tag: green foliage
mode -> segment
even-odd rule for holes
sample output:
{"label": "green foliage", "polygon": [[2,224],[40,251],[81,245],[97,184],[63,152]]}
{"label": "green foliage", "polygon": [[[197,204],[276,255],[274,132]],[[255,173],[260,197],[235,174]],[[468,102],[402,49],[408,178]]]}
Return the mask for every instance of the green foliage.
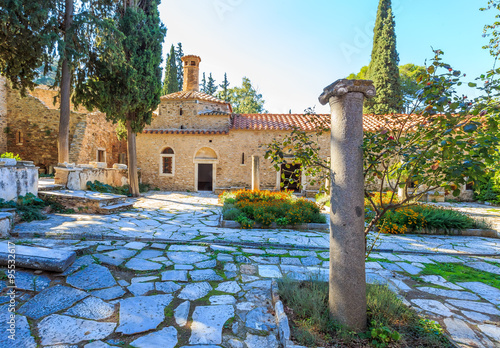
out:
{"label": "green foliage", "polygon": [[21,161],[21,156],[20,158],[19,154],[15,154],[11,152],[7,152],[0,154],[0,158],[6,158],[15,159],[17,161]]}
{"label": "green foliage", "polygon": [[241,190],[230,193],[224,193],[219,196],[219,200],[224,204],[223,209],[224,219],[229,220],[225,217],[235,217],[232,220],[254,221],[264,226],[268,226],[275,222],[279,225],[297,224],[314,222],[319,223],[325,223],[326,219],[320,212],[319,206],[309,200],[303,199],[296,199],[290,191],[282,192],[259,191],[257,190],[251,191]]}
{"label": "green foliage", "polygon": [[234,220],[239,223],[243,229],[251,229],[255,225],[255,221],[254,221],[249,218],[244,214],[241,214]]}
{"label": "green foliage", "polygon": [[229,83],[227,79],[227,73],[225,73],[223,82],[218,86],[222,89],[217,93],[217,98],[219,98],[221,100],[228,102],[230,102]]}
{"label": "green foliage", "polygon": [[314,280],[298,282],[286,276],[278,280],[279,294],[290,314],[290,324],[293,337],[302,345],[311,346],[338,347],[336,346],[363,347],[369,346],[378,347],[452,347],[439,325],[426,319],[421,318],[412,310],[404,305],[401,301],[387,286],[367,284],[367,298],[368,320],[371,324],[366,333],[357,334],[348,330],[332,320],[328,310],[328,283]]}
{"label": "green foliage", "polygon": [[[474,183],[474,195],[476,200],[490,202],[496,204],[500,204],[500,168],[499,166],[496,171],[490,171],[485,180],[487,181],[478,181]],[[497,167],[498,165],[497,161],[492,167]]]}
{"label": "green foliage", "polygon": [[442,208],[430,205],[421,204],[387,211],[382,218],[378,221],[377,226],[385,233],[401,233],[417,231],[424,229],[443,230],[441,231],[461,230],[477,228],[478,223],[472,218],[465,214],[455,210]]}
{"label": "green foliage", "polygon": [[264,108],[265,101],[262,99],[262,95],[258,93],[256,89],[252,85],[250,79],[244,76],[241,87],[234,87],[229,90],[229,101],[231,102],[233,109],[234,113],[263,113],[267,112]]}
{"label": "green foliage", "polygon": [[177,67],[177,71],[178,89],[180,92],[183,88],[183,83],[184,71],[182,59],[184,56],[182,45],[179,41],[175,50]]}
{"label": "green foliage", "polygon": [[237,208],[233,207],[234,208],[227,209],[227,210],[223,212],[223,216],[224,220],[236,220],[236,218],[242,214],[241,210]]}
{"label": "green foliage", "polygon": [[36,220],[43,220],[48,219],[41,211],[47,204],[42,200],[37,197],[31,193],[29,193],[24,196],[19,196],[16,202],[12,201],[6,201],[0,198],[0,208],[15,208],[16,212],[19,216],[21,221],[30,222]]}
{"label": "green foliage", "polygon": [[[391,7],[390,0],[380,0],[379,13],[382,17],[377,17],[377,21],[374,33],[373,51],[370,64],[367,73],[367,78],[373,81],[377,94],[374,98],[365,100],[364,113],[383,114],[397,113],[402,111],[402,94],[400,77],[398,65],[399,63],[399,56],[396,49],[396,44],[395,23]],[[381,28],[379,25],[379,20],[381,23]],[[384,11],[387,6],[387,12]]]}
{"label": "green foliage", "polygon": [[177,59],[175,50],[173,44],[167,58],[165,76],[163,86],[162,94],[165,95],[172,93],[178,92],[179,90],[178,76],[177,65]]}
{"label": "green foliage", "polygon": [[426,71],[424,66],[420,66],[413,64],[409,63],[399,67],[399,72],[401,85],[401,89],[403,98],[403,111],[407,113],[417,112],[420,107],[418,100],[419,92],[424,88],[424,84],[418,80],[421,75],[425,75]]}
{"label": "green foliage", "polygon": [[[88,190],[96,192],[107,193],[122,195],[131,196],[130,189],[129,185],[127,185],[116,187],[108,185],[96,180],[95,182],[88,181],[86,184]],[[150,190],[150,185],[140,183],[139,186],[140,192],[146,192]]]}
{"label": "green foliage", "polygon": [[77,104],[82,104],[89,109],[97,108],[105,114],[110,121],[130,124],[132,132],[137,133],[141,132],[146,124],[150,124],[152,117],[152,113],[160,103],[161,87],[161,47],[166,30],[160,21],[157,7],[159,1],[151,0],[140,1],[137,6],[130,6],[118,9],[112,19],[108,19],[108,26],[102,32],[101,43],[96,49],[89,63],[88,71],[78,70],[79,79],[75,87],[76,96],[72,99]]}
{"label": "green foliage", "polygon": [[[489,50],[492,56],[497,57],[500,55],[500,32],[498,29],[500,26],[500,22],[498,19],[500,18],[500,14],[495,14],[495,22],[491,24],[487,24],[484,26],[483,35],[484,37],[488,37],[489,39],[488,45],[486,45],[482,48]],[[500,1],[496,0],[488,0],[488,6],[480,9],[481,11],[492,10],[500,10]]]}
{"label": "green foliage", "polygon": [[217,93],[218,86],[212,76],[212,73],[210,73],[208,79],[206,83],[206,87],[204,92],[210,95],[215,95],[216,91]]}
{"label": "green foliage", "polygon": [[500,289],[500,281],[499,276],[489,272],[477,270],[468,266],[456,263],[436,263],[432,264],[425,264],[425,268],[418,275],[439,275],[452,283],[463,282],[481,282],[490,286]]}

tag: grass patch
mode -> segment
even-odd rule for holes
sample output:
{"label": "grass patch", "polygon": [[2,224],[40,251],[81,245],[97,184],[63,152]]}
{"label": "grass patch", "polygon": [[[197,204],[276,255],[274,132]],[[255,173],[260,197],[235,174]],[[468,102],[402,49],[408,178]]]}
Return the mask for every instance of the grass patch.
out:
{"label": "grass patch", "polygon": [[424,269],[418,275],[439,275],[452,283],[461,282],[480,282],[494,287],[500,290],[500,279],[497,275],[485,271],[481,271],[464,265],[452,263],[439,263],[435,264],[426,264]]}
{"label": "grass patch", "polygon": [[369,328],[367,332],[357,334],[336,323],[330,318],[328,310],[328,283],[312,281],[297,282],[288,278],[284,278],[279,281],[279,292],[290,320],[293,339],[301,345],[310,346],[349,347],[452,347],[439,325],[434,322],[420,317],[412,310],[404,305],[387,286],[367,284],[368,324]]}

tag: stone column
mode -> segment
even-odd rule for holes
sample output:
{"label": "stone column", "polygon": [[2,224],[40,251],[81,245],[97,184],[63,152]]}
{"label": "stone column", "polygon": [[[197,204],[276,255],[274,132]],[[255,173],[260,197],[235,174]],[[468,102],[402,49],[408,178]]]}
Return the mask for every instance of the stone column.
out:
{"label": "stone column", "polygon": [[252,190],[259,190],[260,188],[260,184],[259,165],[259,157],[257,156],[252,156]]}
{"label": "stone column", "polygon": [[331,110],[331,164],[330,255],[329,305],[331,316],[340,323],[354,330],[361,331],[366,329],[367,320],[366,309],[365,250],[364,223],[364,188],[362,144],[363,140],[363,105],[364,97],[369,98],[375,96],[375,89],[371,81],[363,80],[349,80],[343,79],[337,81],[325,88],[319,99],[320,103],[324,105],[329,102]]}

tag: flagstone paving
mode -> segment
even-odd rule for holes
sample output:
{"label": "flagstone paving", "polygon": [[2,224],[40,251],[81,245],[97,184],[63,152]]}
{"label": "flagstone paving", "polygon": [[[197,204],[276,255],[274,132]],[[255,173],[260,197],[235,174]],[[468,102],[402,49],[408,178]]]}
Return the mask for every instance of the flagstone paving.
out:
{"label": "flagstone paving", "polygon": [[[6,335],[0,335],[0,347],[45,347],[54,346],[95,348],[128,345],[135,347],[235,347],[249,348],[279,347],[279,339],[272,299],[272,279],[286,275],[293,278],[328,280],[328,234],[314,231],[270,230],[235,230],[216,227],[220,215],[213,195],[154,192],[138,200],[134,210],[110,216],[82,215],[52,215],[49,220],[20,224],[15,229],[22,238],[11,238],[17,243],[76,251],[80,255],[72,266],[63,273],[44,272],[37,274],[30,270],[21,270],[16,293],[16,341],[9,341]],[[500,347],[500,289],[479,280],[454,282],[440,275],[422,274],[427,265],[453,264],[466,265],[493,278],[500,274],[500,239],[471,237],[398,235],[383,237],[367,263],[367,281],[386,284],[401,296],[404,302],[443,326],[459,347]],[[8,289],[0,283],[0,332],[7,332]]]}

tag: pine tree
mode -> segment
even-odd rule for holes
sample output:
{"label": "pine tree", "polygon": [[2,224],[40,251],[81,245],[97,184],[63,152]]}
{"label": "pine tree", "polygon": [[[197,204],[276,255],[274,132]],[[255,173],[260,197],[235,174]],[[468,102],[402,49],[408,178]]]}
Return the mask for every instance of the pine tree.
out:
{"label": "pine tree", "polygon": [[165,77],[164,79],[163,86],[162,94],[164,95],[177,92],[179,91],[177,66],[176,59],[176,53],[173,45],[172,44],[170,52],[167,57]]}
{"label": "pine tree", "polygon": [[200,88],[201,92],[206,93],[207,89],[207,83],[205,73],[204,71],[202,77],[202,83],[201,81]]}
{"label": "pine tree", "polygon": [[227,79],[227,73],[225,73],[223,82],[219,86],[221,89],[222,90],[217,93],[217,97],[222,100],[228,102],[230,101],[229,92],[229,83]]}
{"label": "pine tree", "polygon": [[85,95],[84,105],[88,107],[96,107],[106,113],[106,117],[110,120],[122,124],[127,130],[129,182],[131,195],[137,197],[139,193],[136,146],[136,134],[142,131],[145,125],[150,123],[152,119],[152,114],[159,104],[162,87],[161,81],[162,73],[160,65],[162,60],[162,45],[166,31],[159,18],[158,6],[159,0],[122,0],[113,22],[114,26],[107,31],[102,32],[102,43],[97,49],[93,62],[93,68],[86,81],[76,86],[79,95]]}
{"label": "pine tree", "polygon": [[[382,25],[376,36],[377,40],[374,44],[375,53],[372,57],[368,71],[367,78],[372,80],[377,91],[376,97],[371,99],[365,100],[364,112],[378,114],[397,113],[402,111],[403,103],[403,98],[399,70],[398,66],[399,62],[399,56],[396,49],[396,44],[395,23],[390,6],[390,1],[387,0],[389,7],[386,18],[382,21]],[[380,7],[386,2],[386,0],[381,0]]]}
{"label": "pine tree", "polygon": [[218,87],[215,82],[215,81],[212,76],[212,73],[210,73],[208,79],[206,83],[206,91],[205,93],[212,95],[214,95],[216,92]]}
{"label": "pine tree", "polygon": [[175,51],[176,56],[177,70],[178,89],[180,92],[183,88],[184,72],[182,57],[184,57],[184,53],[183,51],[182,44],[179,42]]}
{"label": "pine tree", "polygon": [[265,101],[262,99],[262,95],[258,93],[256,89],[252,85],[250,79],[244,76],[241,87],[234,87],[229,90],[232,106],[235,113],[268,113],[264,108]]}

